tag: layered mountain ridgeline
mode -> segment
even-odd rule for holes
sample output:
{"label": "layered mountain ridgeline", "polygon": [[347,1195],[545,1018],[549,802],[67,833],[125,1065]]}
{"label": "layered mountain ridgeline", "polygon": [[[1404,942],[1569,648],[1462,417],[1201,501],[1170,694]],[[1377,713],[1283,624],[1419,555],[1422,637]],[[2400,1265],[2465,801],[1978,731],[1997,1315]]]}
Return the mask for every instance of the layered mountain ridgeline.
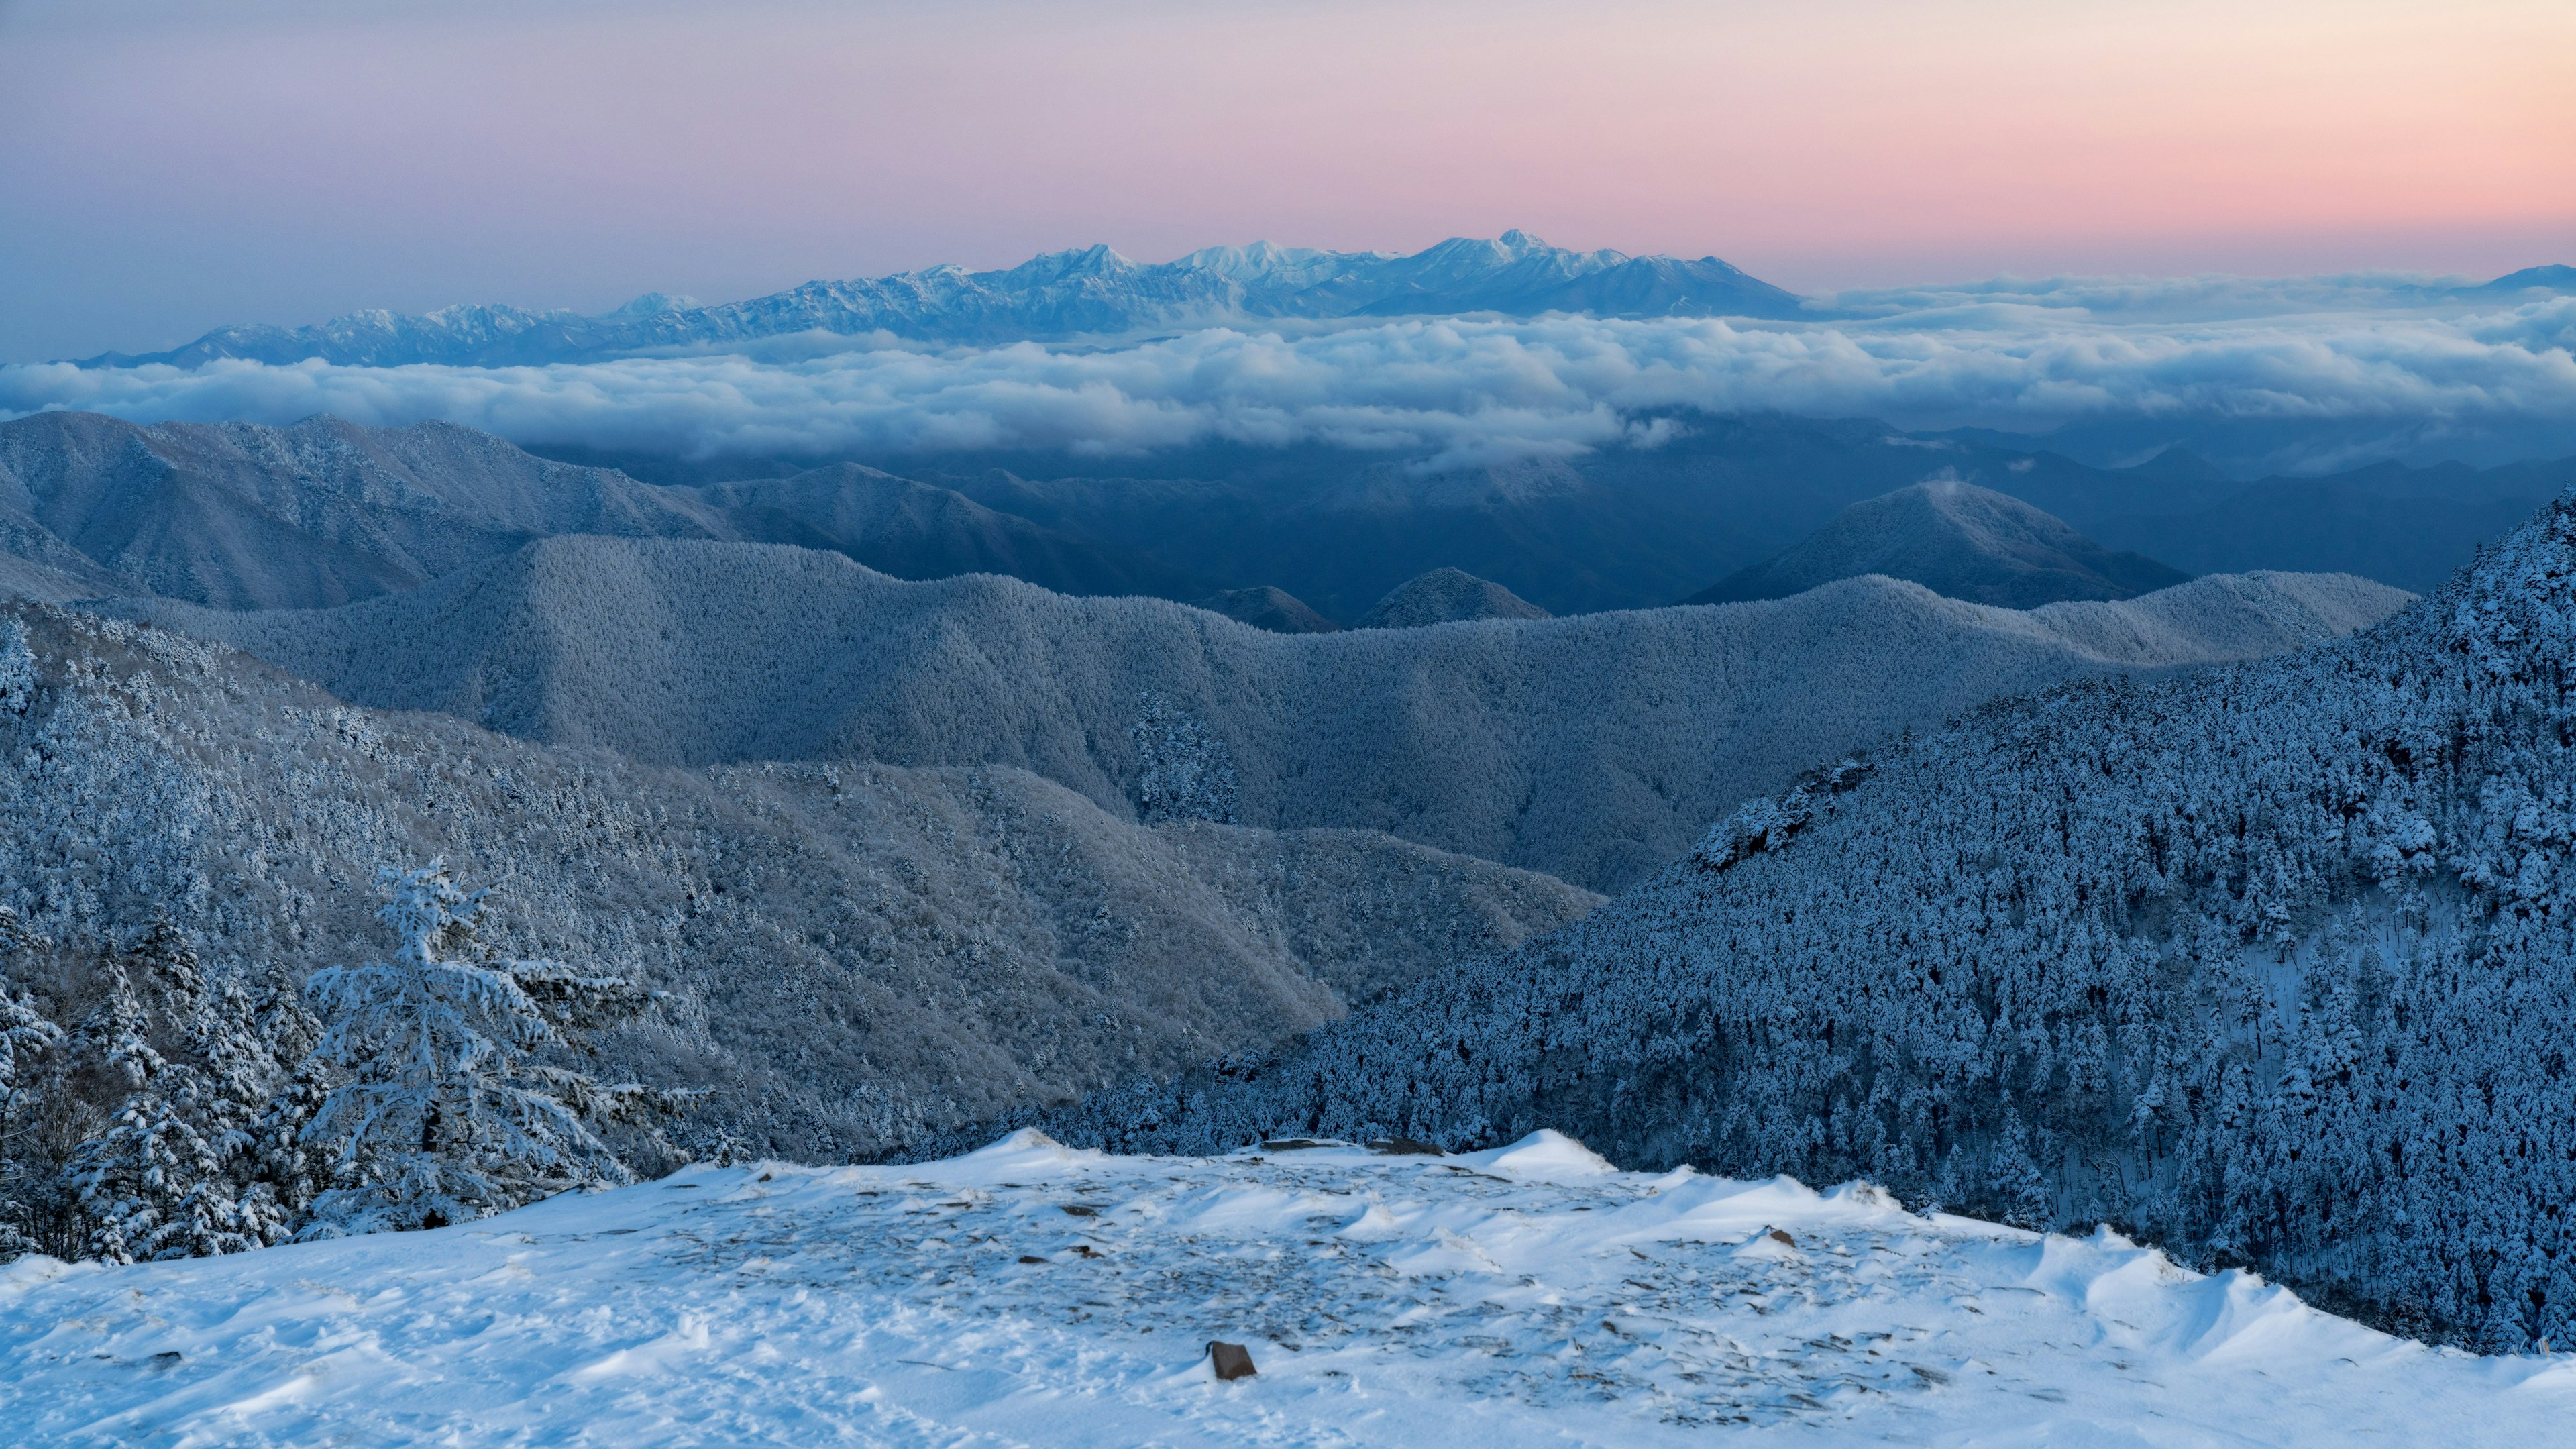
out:
{"label": "layered mountain ridgeline", "polygon": [[1123,461],[1117,474],[1066,457],[921,457],[888,465],[1085,541],[1123,548],[1216,577],[1273,584],[1347,626],[1399,583],[1445,565],[1494,581],[1554,615],[1667,605],[1797,545],[1854,504],[1929,481],[1957,480],[2039,508],[2108,551],[2134,553],[2193,574],[2267,569],[2353,573],[2416,592],[2428,590],[2576,478],[2576,458],[2489,468],[2377,466],[2324,476],[2241,481],[2167,459],[2134,469],[2105,469],[1990,441],[1911,435],[1870,421],[1674,413],[1659,444],[1453,468],[1326,449],[1197,448]]}
{"label": "layered mountain ridgeline", "polygon": [[17,557],[45,564],[48,549],[84,557],[99,592],[152,593],[225,608],[324,606],[409,588],[537,537],[575,533],[718,537],[695,508],[612,470],[573,466],[534,457],[489,434],[441,423],[376,430],[322,417],[285,429],[245,424],[139,426],[96,414],[51,412],[0,423],[0,524],[14,525],[5,541]]}
{"label": "layered mountain ridgeline", "polygon": [[443,424],[376,430],[321,417],[291,427],[136,425],[91,414],[41,414],[0,424],[0,589],[49,600],[147,592],[220,607],[319,607],[401,590],[540,537],[572,533],[786,542],[833,549],[898,578],[1000,571],[1061,592],[1203,599],[1225,590],[1273,587],[1328,621],[1349,625],[1404,582],[1446,566],[1480,577],[1553,614],[1663,605],[1797,543],[1849,505],[1932,478],[1960,479],[2042,507],[2094,538],[2200,572],[2295,567],[2429,588],[2576,473],[2576,460],[2489,470],[2374,468],[2335,477],[2239,486],[2169,458],[2134,473],[2103,472],[2047,455],[1897,433],[1873,423],[1676,415],[1666,444],[1429,472],[1379,454],[1327,449],[1200,450],[1136,460],[1156,476],[1039,478],[990,469],[897,475],[843,463],[808,469],[744,461],[652,472],[653,486],[606,467],[552,463],[488,435]]}
{"label": "layered mountain ridgeline", "polygon": [[1950,479],[1921,483],[1847,508],[1815,535],[1766,561],[1744,569],[1683,602],[1712,604],[1790,596],[1836,579],[1875,573],[1920,584],[1946,597],[2022,610],[2062,601],[2123,599],[2182,583],[2190,576],[2140,555],[2108,551],[2049,514],[1994,491]]}
{"label": "layered mountain ridgeline", "polygon": [[1267,828],[1360,827],[1609,889],[1636,880],[1682,852],[1716,815],[1817,761],[1985,700],[2081,674],[2191,666],[2335,637],[2385,616],[2406,596],[2348,576],[2217,576],[2139,599],[2014,612],[1956,602],[1887,578],[1844,580],[1789,601],[1286,636],[1161,600],[1069,598],[985,574],[908,584],[821,552],[745,544],[576,538],[545,541],[413,591],[331,610],[227,613],[140,599],[99,606],[238,646],[371,707],[446,711],[530,740],[603,747],[643,760],[701,765],[765,759],[878,760],[905,765],[999,765],[1033,770],[1122,815],[1143,806],[1167,737],[1197,731],[1232,783],[1217,816]]}
{"label": "layered mountain ridgeline", "polygon": [[828,549],[894,577],[919,580],[985,572],[1023,579],[1062,594],[1191,597],[1207,587],[1205,579],[1115,546],[1078,542],[1024,518],[994,511],[955,492],[846,462],[776,478],[743,480],[684,490],[710,513],[716,537]]}
{"label": "layered mountain ridgeline", "polygon": [[[760,765],[701,772],[639,765],[600,750],[533,745],[439,715],[388,715],[350,707],[244,656],[124,623],[19,604],[0,613],[0,903],[55,942],[60,979],[36,979],[26,958],[0,964],[68,1024],[98,945],[168,920],[192,939],[219,980],[379,958],[373,868],[445,855],[467,882],[496,886],[504,948],[638,980],[671,994],[651,1020],[606,1040],[606,1070],[715,1091],[679,1132],[701,1154],[727,1134],[760,1151],[836,1161],[879,1152],[909,1135],[1282,1040],[1447,959],[1489,952],[1575,919],[1598,898],[1548,878],[1356,831],[1259,832],[1200,820],[1149,827],[1022,770]],[[1153,740],[1166,777],[1186,773],[1186,741]]]}
{"label": "layered mountain ridgeline", "polygon": [[180,348],[144,355],[102,354],[82,366],[197,365],[227,357],[285,364],[310,358],[366,367],[423,363],[499,366],[598,358],[653,350],[725,348],[803,334],[985,343],[1145,332],[1279,319],[1324,319],[1489,312],[1516,317],[1571,311],[1607,316],[1799,316],[1803,300],[1718,260],[1560,249],[1515,229],[1494,240],[1454,238],[1418,253],[1336,252],[1268,244],[1203,249],[1169,263],[1139,264],[1101,245],[1043,255],[1010,269],[974,273],[952,265],[870,279],[813,282],[769,296],[712,307],[653,293],[602,316],[488,305],[451,307],[419,317],[368,310],[307,327],[243,326],[218,330]]}
{"label": "layered mountain ridgeline", "polygon": [[1576,926],[1501,958],[1451,967],[1279,1057],[1094,1100],[1045,1124],[1068,1141],[1192,1152],[1283,1134],[1406,1136],[1453,1145],[1501,1142],[1548,1122],[1628,1165],[1878,1180],[1913,1200],[2034,1225],[2115,1224],[2202,1263],[2244,1263],[2404,1331],[2500,1351],[2576,1335],[2576,1033],[2576,755],[2576,499],[2559,500],[2440,593],[2352,640],[2164,681],[2090,680],[1986,708],[1741,810],[1684,859]]}
{"label": "layered mountain ridgeline", "polygon": [[405,590],[538,538],[572,534],[769,541],[832,549],[896,577],[931,578],[981,571],[1012,574],[1064,593],[1199,596],[1209,585],[1191,572],[1108,545],[1076,541],[1027,519],[994,511],[951,491],[850,464],[702,487],[654,487],[616,471],[539,459],[492,435],[438,422],[378,430],[323,416],[281,429],[249,424],[141,426],[95,414],[43,413],[0,424],[0,591],[49,600],[146,593],[221,608],[322,607]]}

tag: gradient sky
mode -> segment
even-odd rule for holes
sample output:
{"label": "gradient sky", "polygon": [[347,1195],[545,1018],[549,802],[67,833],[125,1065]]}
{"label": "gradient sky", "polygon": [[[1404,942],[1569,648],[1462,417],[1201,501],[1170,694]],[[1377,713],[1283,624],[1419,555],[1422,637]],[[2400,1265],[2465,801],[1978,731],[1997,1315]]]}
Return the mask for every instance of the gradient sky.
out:
{"label": "gradient sky", "polygon": [[0,0],[0,361],[170,345],[228,321],[304,322],[362,305],[417,310],[466,299],[601,310],[646,289],[732,300],[822,276],[870,275],[949,260],[984,267],[1098,240],[1145,260],[1224,240],[1400,249],[1522,225],[1562,245],[1717,255],[1798,290],[2021,273],[2307,273],[2386,267],[2481,276],[2576,255],[2576,12],[2571,0],[2254,0],[1516,4],[1244,0],[725,5],[379,0]]}

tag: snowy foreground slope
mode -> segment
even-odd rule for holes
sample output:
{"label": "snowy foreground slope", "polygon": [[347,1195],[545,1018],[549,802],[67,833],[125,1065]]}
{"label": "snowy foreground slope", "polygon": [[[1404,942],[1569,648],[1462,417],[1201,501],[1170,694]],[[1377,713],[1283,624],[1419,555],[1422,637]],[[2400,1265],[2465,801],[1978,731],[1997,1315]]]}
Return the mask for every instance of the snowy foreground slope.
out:
{"label": "snowy foreground slope", "polygon": [[[1789,1442],[2131,1445],[2549,1442],[2576,1409],[2576,1359],[2476,1357],[2399,1340],[2320,1312],[2250,1275],[2198,1276],[2107,1232],[2076,1239],[1903,1211],[1876,1189],[1621,1173],[1553,1132],[1472,1156],[1379,1156],[1339,1145],[1202,1159],[1117,1157],[1068,1149],[1026,1132],[965,1158],[886,1168],[696,1167],[643,1187],[560,1199],[465,1227],[118,1269],[26,1258],[0,1271],[0,1417],[28,1443],[235,1444],[1526,1444],[1704,1444],[1713,1426],[1754,1424]],[[1248,1344],[1259,1375],[1216,1382],[1203,1351],[1210,1338]]]}

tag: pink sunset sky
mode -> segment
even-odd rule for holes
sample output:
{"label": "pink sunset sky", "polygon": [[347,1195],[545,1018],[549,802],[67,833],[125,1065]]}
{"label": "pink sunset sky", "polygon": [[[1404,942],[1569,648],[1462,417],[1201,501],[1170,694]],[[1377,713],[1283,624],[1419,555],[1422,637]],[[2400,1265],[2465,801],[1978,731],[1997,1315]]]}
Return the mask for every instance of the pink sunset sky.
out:
{"label": "pink sunset sky", "polygon": [[1562,245],[1717,255],[1799,291],[2022,273],[2306,273],[2391,268],[2480,276],[2576,256],[2576,12],[2569,0],[1881,3],[1226,3],[658,4],[0,0],[0,360],[168,345],[229,321],[303,322],[362,305],[416,310],[465,299],[600,310],[654,288],[717,300],[948,261],[988,267],[1099,240],[1146,261],[1229,240],[1399,250],[1520,225]]}

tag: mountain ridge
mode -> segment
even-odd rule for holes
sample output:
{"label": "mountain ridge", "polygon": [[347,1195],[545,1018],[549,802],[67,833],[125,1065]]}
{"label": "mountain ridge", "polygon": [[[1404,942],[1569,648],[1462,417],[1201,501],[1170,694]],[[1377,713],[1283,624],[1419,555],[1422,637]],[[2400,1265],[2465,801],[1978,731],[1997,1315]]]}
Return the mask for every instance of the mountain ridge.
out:
{"label": "mountain ridge", "polygon": [[1060,1101],[1135,1074],[1265,1045],[1326,1020],[1458,952],[1489,950],[1578,917],[1599,898],[1558,880],[1358,831],[1263,832],[1198,818],[1146,825],[1027,772],[998,766],[913,770],[873,763],[741,765],[694,772],[508,738],[447,715],[359,709],[260,661],[169,632],[41,605],[0,603],[0,664],[20,667],[0,712],[0,904],[61,949],[8,959],[12,992],[66,988],[95,968],[86,948],[162,918],[184,931],[216,980],[365,960],[382,949],[371,871],[445,856],[474,885],[496,887],[490,924],[511,947],[641,981],[668,993],[650,1020],[599,1043],[608,1070],[715,1092],[678,1126],[692,1152],[716,1153],[728,1135],[760,1153],[841,1160],[883,1152],[926,1125],[961,1125],[1015,1102]]}
{"label": "mountain ridge", "polygon": [[196,366],[227,357],[282,364],[313,358],[344,365],[520,365],[580,360],[655,350],[724,347],[810,332],[958,343],[1056,339],[1271,321],[1491,312],[1521,317],[1562,310],[1621,316],[1692,315],[1797,316],[1804,301],[1712,256],[1690,259],[1556,248],[1516,228],[1493,240],[1454,238],[1412,255],[1283,248],[1267,243],[1203,249],[1166,263],[1140,265],[1101,245],[1041,255],[1013,267],[979,272],[948,264],[871,279],[817,280],[761,297],[707,307],[653,293],[600,316],[474,303],[409,316],[379,309],[349,313],[302,328],[250,325],[217,329],[179,347],[142,354],[104,353],[78,361],[79,367]]}
{"label": "mountain ridge", "polygon": [[1544,943],[1446,969],[1275,1057],[1100,1097],[1043,1122],[1066,1142],[1172,1153],[1275,1136],[1404,1137],[1465,1149],[1551,1121],[1630,1167],[1865,1177],[1914,1201],[2034,1228],[2108,1223],[2198,1264],[2246,1266],[2397,1331],[2501,1354],[2576,1331],[2576,1229],[2557,1210],[2576,1187],[2576,1091],[2563,1004],[2576,990],[2576,710],[2576,492],[2547,505],[2440,591],[2352,638],[2161,680],[2088,679],[1971,710],[1948,726],[1845,759],[1718,822],[1691,854]]}
{"label": "mountain ridge", "polygon": [[2186,582],[2191,575],[2140,555],[2107,550],[2054,516],[2002,493],[1950,478],[1936,478],[1849,506],[1809,538],[1682,601],[1686,604],[1711,604],[1790,596],[1833,579],[1874,573],[1919,583],[1949,598],[2021,610],[2061,601],[2125,599]]}
{"label": "mountain ridge", "polygon": [[2408,596],[2361,579],[2307,575],[2217,576],[2126,603],[2067,603],[2025,613],[1962,603],[1892,579],[1843,580],[1789,601],[1286,636],[1161,599],[1068,597],[992,574],[904,583],[832,554],[775,545],[572,537],[543,540],[411,591],[324,611],[223,612],[146,599],[94,606],[242,648],[369,707],[445,711],[532,741],[604,747],[647,762],[693,765],[791,759],[1027,768],[1116,812],[1144,812],[1163,768],[1223,778],[1230,818],[1265,828],[1364,828],[1606,889],[1643,877],[1686,848],[1711,817],[1827,756],[1988,699],[2080,674],[2178,668],[2332,637],[2384,616]]}
{"label": "mountain ridge", "polygon": [[44,413],[0,423],[0,591],[53,601],[144,593],[223,609],[325,607],[409,589],[537,538],[578,534],[775,542],[829,549],[894,577],[921,579],[973,572],[1009,573],[1063,593],[1199,597],[1209,581],[1110,541],[1082,541],[1015,514],[999,512],[946,488],[846,462],[792,474],[693,486],[645,484],[617,470],[545,460],[493,435],[443,422],[374,429],[322,414],[282,429],[247,423],[139,425],[97,413]]}

